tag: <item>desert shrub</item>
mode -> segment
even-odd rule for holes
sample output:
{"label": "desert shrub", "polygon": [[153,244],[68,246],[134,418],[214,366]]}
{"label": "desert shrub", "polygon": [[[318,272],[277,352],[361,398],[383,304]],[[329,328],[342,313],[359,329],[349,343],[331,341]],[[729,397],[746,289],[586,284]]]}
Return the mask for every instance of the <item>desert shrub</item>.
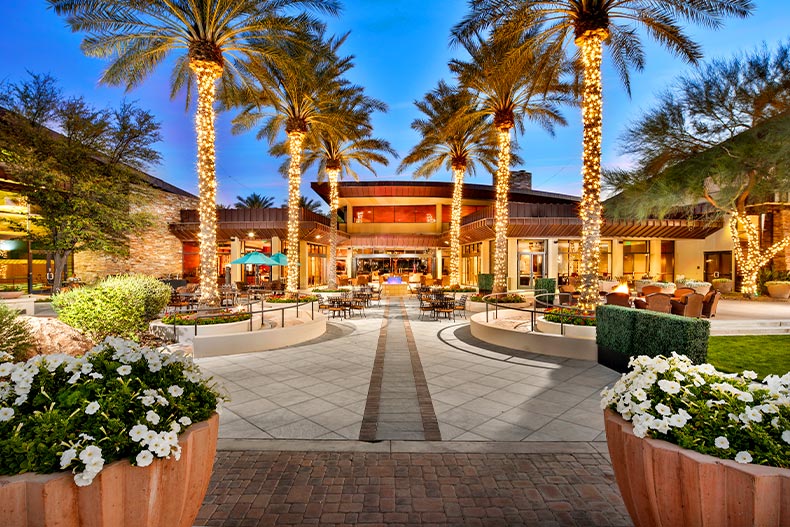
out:
{"label": "desert shrub", "polygon": [[12,356],[15,361],[20,361],[25,359],[29,350],[33,347],[34,343],[33,336],[30,328],[26,321],[20,318],[17,311],[9,308],[4,304],[0,303],[0,351],[8,353]]}
{"label": "desert shrub", "polygon": [[122,275],[102,280],[92,286],[84,287],[54,295],[52,301],[53,306],[61,320],[82,332],[95,341],[99,341],[108,336],[118,336],[137,340],[140,334],[147,329],[148,322],[156,318],[168,303],[171,293],[171,287],[154,278],[142,275]]}

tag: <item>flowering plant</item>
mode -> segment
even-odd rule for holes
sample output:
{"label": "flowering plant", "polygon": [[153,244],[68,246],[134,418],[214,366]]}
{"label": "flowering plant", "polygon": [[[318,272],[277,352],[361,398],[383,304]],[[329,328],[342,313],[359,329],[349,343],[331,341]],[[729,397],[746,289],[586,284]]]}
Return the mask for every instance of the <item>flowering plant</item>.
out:
{"label": "flowering plant", "polygon": [[110,337],[81,357],[62,355],[39,355],[21,363],[0,362],[0,474],[11,475],[29,472],[47,473],[70,469],[78,486],[89,485],[107,462],[128,458],[133,465],[144,466],[151,464],[154,458],[180,458],[178,434],[192,423],[206,420],[215,412],[223,399],[216,387],[203,377],[191,358],[180,353],[142,347],[133,342]]}
{"label": "flowering plant", "polygon": [[770,375],[761,383],[755,382],[755,372],[746,371],[741,375],[721,373],[709,364],[693,365],[687,357],[672,353],[670,358],[641,356],[632,358],[630,362],[633,370],[620,378],[614,386],[603,390],[601,408],[610,408],[634,424],[633,433],[639,437],[651,437],[672,442],[684,448],[725,459],[733,459],[740,463],[751,463],[790,468],[790,372],[782,377]]}
{"label": "flowering plant", "polygon": [[162,323],[170,325],[211,325],[236,322],[248,320],[253,316],[249,313],[242,312],[238,313],[226,312],[217,314],[213,316],[199,316],[196,314],[190,314],[174,313],[167,315],[162,318]]}
{"label": "flowering plant", "polygon": [[580,309],[563,307],[554,307],[544,310],[544,320],[551,322],[582,326],[596,326],[596,319],[594,315],[585,315]]}

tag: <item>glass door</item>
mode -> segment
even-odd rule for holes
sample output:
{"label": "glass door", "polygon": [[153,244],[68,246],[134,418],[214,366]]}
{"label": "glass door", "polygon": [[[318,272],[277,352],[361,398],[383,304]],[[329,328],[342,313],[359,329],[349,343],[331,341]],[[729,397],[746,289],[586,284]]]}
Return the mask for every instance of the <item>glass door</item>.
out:
{"label": "glass door", "polygon": [[704,280],[710,282],[716,278],[723,278],[732,279],[732,252],[728,251],[720,252],[704,252],[705,263],[704,272]]}
{"label": "glass door", "polygon": [[534,285],[534,280],[544,276],[544,253],[521,253],[519,256],[519,288],[530,287]]}

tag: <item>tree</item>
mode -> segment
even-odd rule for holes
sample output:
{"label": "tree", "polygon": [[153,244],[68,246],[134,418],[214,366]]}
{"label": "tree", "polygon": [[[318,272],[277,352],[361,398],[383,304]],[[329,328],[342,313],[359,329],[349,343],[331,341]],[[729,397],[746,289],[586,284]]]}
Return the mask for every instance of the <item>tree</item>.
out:
{"label": "tree", "polygon": [[[298,258],[301,169],[305,137],[312,127],[319,131],[333,127],[334,114],[326,110],[338,100],[342,100],[345,90],[355,90],[341,77],[352,65],[352,57],[339,57],[337,52],[347,36],[325,40],[323,33],[318,33],[308,51],[287,41],[279,42],[278,62],[263,60],[247,63],[245,67],[258,84],[256,91],[235,93],[233,103],[243,108],[234,120],[233,133],[239,133],[249,130],[263,121],[257,135],[259,139],[266,138],[270,145],[274,145],[280,132],[285,131],[289,157],[288,178],[289,182],[287,246],[294,261]],[[293,296],[297,293],[299,282],[299,273],[296,265],[289,265],[286,284],[286,293]]]}
{"label": "tree", "polygon": [[172,77],[171,98],[186,86],[188,105],[193,87],[193,73],[198,95],[195,123],[197,133],[200,230],[200,302],[213,305],[218,303],[216,240],[216,190],[214,108],[216,81],[228,92],[249,88],[243,75],[239,75],[242,60],[256,60],[264,55],[269,61],[277,61],[277,55],[270,50],[275,43],[302,39],[305,32],[321,25],[307,15],[287,16],[282,13],[289,8],[306,8],[332,14],[338,11],[336,0],[147,0],[48,0],[58,14],[65,15],[73,30],[88,33],[81,46],[86,54],[112,60],[100,79],[103,83],[114,85],[124,84],[128,90],[139,84],[167,57],[178,50],[187,50],[186,54],[177,56]]}
{"label": "tree", "polygon": [[643,69],[645,55],[636,29],[642,29],[653,38],[690,63],[696,63],[701,57],[701,48],[684,33],[679,21],[684,20],[710,27],[720,27],[724,16],[746,17],[754,8],[752,0],[720,0],[700,1],[678,0],[511,0],[477,0],[470,2],[470,13],[453,29],[454,39],[467,43],[482,31],[492,28],[503,38],[511,40],[527,33],[533,33],[523,41],[525,46],[542,46],[541,59],[536,63],[537,71],[562,67],[557,57],[566,55],[572,41],[579,48],[574,54],[576,64],[583,78],[582,109],[583,140],[582,199],[580,214],[582,225],[581,284],[579,306],[589,312],[600,300],[598,283],[601,212],[600,194],[601,172],[602,88],[601,79],[602,45],[606,43],[621,79],[630,93],[628,68]]}
{"label": "tree", "polygon": [[55,268],[53,289],[57,291],[60,287],[63,273],[69,257],[78,251],[93,250],[124,256],[128,253],[127,236],[149,224],[148,216],[130,211],[138,198],[144,198],[133,185],[140,181],[140,173],[134,170],[159,161],[159,155],[151,146],[160,139],[159,124],[150,113],[124,102],[117,110],[95,110],[79,98],[65,98],[49,75],[32,75],[32,80],[8,86],[3,93],[2,102],[10,111],[0,114],[0,160],[33,210],[31,236],[45,249],[53,254]]}
{"label": "tree", "polygon": [[334,113],[334,127],[321,129],[317,133],[308,135],[303,158],[303,171],[308,170],[312,165],[317,165],[317,181],[326,179],[330,185],[330,232],[328,288],[332,289],[337,287],[337,265],[338,181],[345,176],[359,180],[353,165],[358,164],[375,175],[374,162],[386,165],[390,162],[385,154],[398,156],[387,141],[371,137],[372,129],[370,118],[372,111],[386,111],[386,105],[382,102],[364,95],[361,88],[355,92],[347,92],[325,111]]}
{"label": "tree", "polygon": [[452,171],[454,184],[450,226],[450,285],[460,285],[460,261],[461,257],[460,234],[461,209],[464,177],[467,172],[475,175],[478,164],[485,170],[491,173],[495,172],[497,153],[497,138],[486,116],[476,111],[474,97],[468,90],[455,88],[440,80],[437,87],[415,104],[425,117],[413,120],[411,127],[420,133],[422,140],[408,152],[397,171],[402,172],[408,165],[417,165],[414,177],[429,177],[442,168]]}
{"label": "tree", "polygon": [[[707,202],[719,216],[728,216],[736,261],[744,277],[742,291],[747,296],[755,295],[759,269],[769,262],[773,256],[790,244],[790,236],[778,241],[765,250],[760,247],[759,234],[749,218],[749,206],[773,200],[776,193],[790,191],[790,42],[779,46],[773,54],[765,47],[748,55],[712,62],[696,73],[679,78],[671,89],[661,94],[656,108],[648,112],[628,128],[622,139],[622,152],[635,158],[637,166],[632,170],[607,171],[603,174],[606,184],[621,195],[607,202],[607,214],[619,216],[637,213],[640,217],[663,216],[684,210],[692,212],[700,201]],[[738,232],[746,235],[746,246],[742,246]]]}
{"label": "tree", "polygon": [[252,193],[246,197],[238,196],[236,197],[237,201],[235,204],[235,208],[241,208],[245,209],[250,208],[271,208],[274,204],[274,198],[269,196],[263,196],[256,193]]}
{"label": "tree", "polygon": [[[299,199],[297,203],[297,214],[300,209],[305,209],[315,213],[321,213],[321,207],[322,205],[319,201],[309,198],[300,195]],[[288,208],[289,204],[289,200],[285,200],[283,204],[283,208]]]}
{"label": "tree", "polygon": [[523,135],[525,119],[532,120],[552,134],[555,124],[565,125],[565,121],[559,110],[559,105],[569,100],[570,87],[560,81],[564,69],[560,67],[542,70],[549,76],[539,74],[538,61],[543,55],[532,48],[502,39],[481,40],[465,40],[465,46],[471,57],[470,62],[453,61],[449,67],[457,74],[462,85],[470,89],[478,98],[477,110],[482,114],[491,116],[497,137],[499,155],[495,181],[496,194],[495,211],[495,244],[493,293],[501,293],[507,291],[507,226],[509,217],[508,196],[510,188],[511,146],[511,128]]}

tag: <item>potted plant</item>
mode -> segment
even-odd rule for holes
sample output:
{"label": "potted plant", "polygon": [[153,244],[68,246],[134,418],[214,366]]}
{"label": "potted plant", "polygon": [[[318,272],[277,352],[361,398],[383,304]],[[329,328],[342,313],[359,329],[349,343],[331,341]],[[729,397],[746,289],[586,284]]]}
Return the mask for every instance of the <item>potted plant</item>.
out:
{"label": "potted plant", "polygon": [[119,338],[109,338],[83,356],[39,355],[25,362],[0,362],[0,502],[11,525],[72,526],[83,525],[88,519],[102,525],[126,525],[130,524],[192,527],[209,483],[216,444],[218,424],[217,409],[223,397],[202,375],[190,358],[179,353],[149,349]]}
{"label": "potted plant", "polygon": [[622,377],[613,387],[602,392],[607,442],[616,479],[628,511],[636,526],[737,526],[788,525],[790,519],[790,442],[790,375],[766,377],[763,384],[755,382],[756,374],[746,371],[741,376],[719,372],[709,364],[693,365],[688,358],[674,354],[670,358],[640,356],[631,360],[632,371]]}
{"label": "potted plant", "polygon": [[733,293],[734,284],[733,280],[726,278],[714,278],[712,281],[712,288],[722,293]]}
{"label": "potted plant", "polygon": [[0,285],[0,299],[14,299],[19,298],[24,295],[24,291],[18,289],[12,286],[6,285]]}
{"label": "potted plant", "polygon": [[771,298],[784,299],[788,299],[790,296],[790,281],[769,281],[765,282],[768,293]]}

